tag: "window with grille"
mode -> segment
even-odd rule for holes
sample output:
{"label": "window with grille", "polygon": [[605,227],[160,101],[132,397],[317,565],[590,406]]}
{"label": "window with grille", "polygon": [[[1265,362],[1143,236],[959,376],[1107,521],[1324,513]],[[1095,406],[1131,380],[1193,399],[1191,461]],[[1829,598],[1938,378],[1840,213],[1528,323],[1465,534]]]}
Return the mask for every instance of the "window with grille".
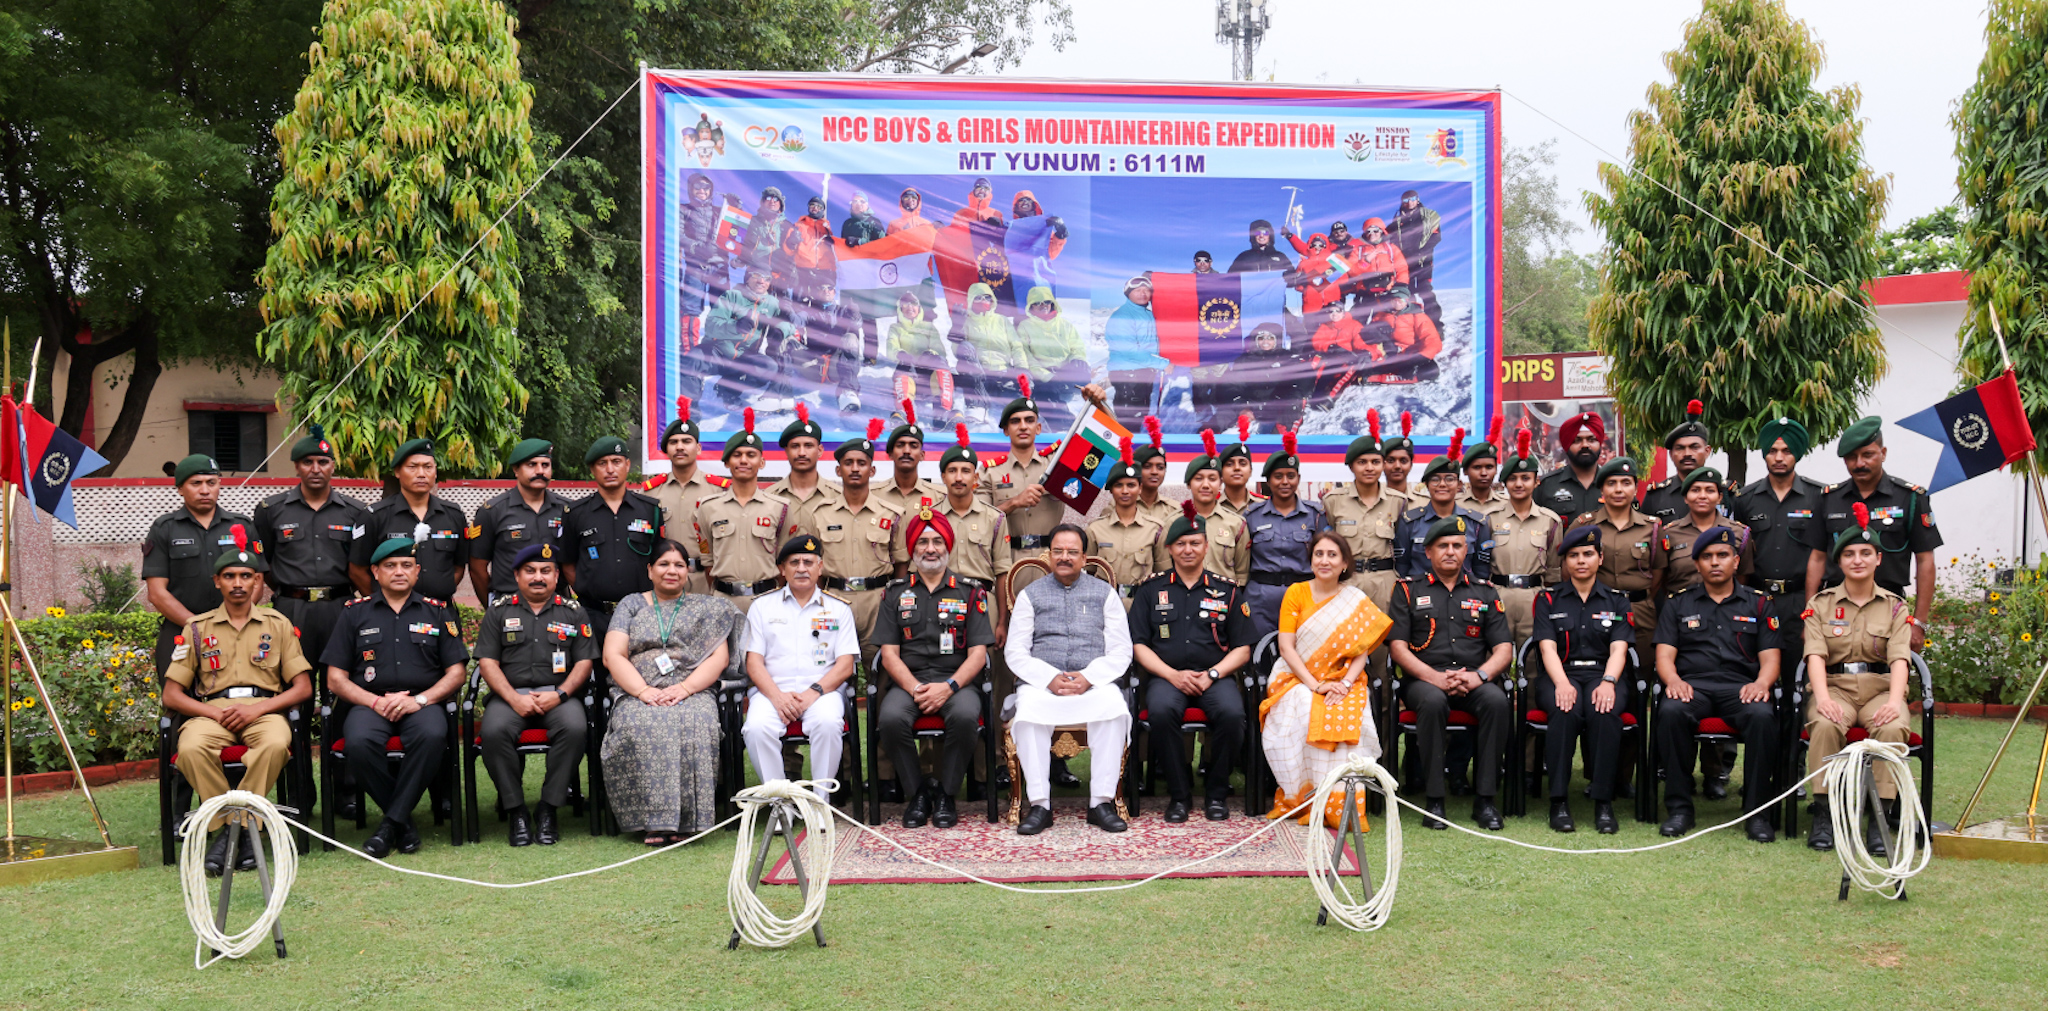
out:
{"label": "window with grille", "polygon": [[267,414],[253,411],[226,411],[188,410],[189,452],[212,456],[223,473],[248,472],[261,462],[267,450]]}

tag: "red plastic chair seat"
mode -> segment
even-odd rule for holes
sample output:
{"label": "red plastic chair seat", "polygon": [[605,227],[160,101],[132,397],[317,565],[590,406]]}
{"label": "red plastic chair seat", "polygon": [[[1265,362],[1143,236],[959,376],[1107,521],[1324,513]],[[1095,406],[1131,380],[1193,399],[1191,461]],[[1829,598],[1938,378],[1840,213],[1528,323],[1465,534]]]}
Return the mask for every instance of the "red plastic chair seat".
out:
{"label": "red plastic chair seat", "polygon": [[[1850,728],[1847,735],[1847,743],[1853,743],[1867,739],[1869,734],[1867,729],[1859,726]],[[1923,740],[1920,734],[1909,732],[1907,743],[1910,748],[1918,748],[1922,746]],[[1810,740],[1810,731],[1803,728],[1800,735],[1802,740]]]}
{"label": "red plastic chair seat", "polygon": [[[1190,706],[1184,711],[1183,724],[1192,724],[1197,723],[1204,724],[1208,722],[1205,711],[1200,706]],[[1137,718],[1140,723],[1149,720],[1149,710],[1141,709]]]}
{"label": "red plastic chair seat", "polygon": [[[400,737],[394,735],[388,738],[386,748],[387,752],[403,752],[403,747]],[[331,751],[336,754],[344,753],[345,739],[339,738],[332,743]]]}
{"label": "red plastic chair seat", "polygon": [[1701,720],[1697,733],[1702,734],[1714,734],[1730,736],[1736,735],[1737,731],[1723,719],[1718,717],[1707,717]]}
{"label": "red plastic chair seat", "polygon": [[[544,728],[526,728],[521,731],[517,741],[517,746],[523,747],[530,746],[545,746],[548,742],[548,731]],[[482,739],[480,732],[475,736],[473,743],[480,747]]]}
{"label": "red plastic chair seat", "polygon": [[[1476,717],[1469,713],[1458,710],[1449,710],[1447,714],[1447,727],[1471,727],[1476,726]],[[1416,722],[1417,714],[1412,710],[1405,710],[1400,713],[1399,721],[1403,726],[1412,728]]]}
{"label": "red plastic chair seat", "polygon": [[[1540,709],[1531,709],[1526,713],[1526,718],[1529,723],[1542,725],[1547,724],[1547,711]],[[1638,721],[1633,713],[1623,712],[1620,718],[1625,728],[1635,727]]]}
{"label": "red plastic chair seat", "polygon": [[[247,746],[241,745],[230,745],[223,748],[220,757],[221,762],[224,766],[241,763],[248,750]],[[179,756],[174,752],[170,757],[170,763],[175,767]]]}
{"label": "red plastic chair seat", "polygon": [[[789,723],[786,727],[784,738],[806,739],[800,719],[799,721]],[[842,734],[846,732],[846,724],[842,722]]]}

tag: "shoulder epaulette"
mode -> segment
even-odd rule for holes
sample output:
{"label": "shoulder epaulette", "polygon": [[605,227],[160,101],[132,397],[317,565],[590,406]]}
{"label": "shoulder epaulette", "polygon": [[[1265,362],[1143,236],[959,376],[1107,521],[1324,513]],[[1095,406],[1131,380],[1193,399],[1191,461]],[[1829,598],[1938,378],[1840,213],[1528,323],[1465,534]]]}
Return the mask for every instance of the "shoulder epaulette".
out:
{"label": "shoulder epaulette", "polygon": [[1831,493],[1849,482],[1844,481],[1824,486],[1824,493]]}
{"label": "shoulder epaulette", "polygon": [[[518,601],[518,594],[514,592],[488,596],[485,606],[510,606]],[[427,598],[429,603],[439,603],[431,598]]]}
{"label": "shoulder epaulette", "polygon": [[705,478],[708,483],[715,487],[723,489],[729,487],[731,480],[727,477],[711,474],[705,474]]}
{"label": "shoulder epaulette", "polygon": [[353,598],[345,602],[344,606],[356,606],[367,603],[376,598],[373,594],[372,596],[361,596]]}
{"label": "shoulder epaulette", "polygon": [[422,595],[422,600],[432,606],[445,608],[449,605],[443,600]]}

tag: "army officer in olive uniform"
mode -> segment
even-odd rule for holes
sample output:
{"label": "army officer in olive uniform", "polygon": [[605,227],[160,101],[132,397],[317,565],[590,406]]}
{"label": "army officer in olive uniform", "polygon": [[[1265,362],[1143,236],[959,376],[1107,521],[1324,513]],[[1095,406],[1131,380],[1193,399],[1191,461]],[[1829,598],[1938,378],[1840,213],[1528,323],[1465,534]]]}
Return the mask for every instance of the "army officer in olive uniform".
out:
{"label": "army officer in olive uniform", "polygon": [[542,439],[525,439],[514,446],[506,461],[516,486],[492,498],[479,508],[467,530],[472,584],[481,601],[488,595],[510,594],[516,588],[512,560],[528,546],[540,543],[560,547],[569,502],[551,492],[553,444]]}
{"label": "army officer in olive uniform", "polygon": [[[398,539],[417,545],[411,555],[416,557],[415,590],[424,597],[452,601],[464,574],[468,571],[469,543],[465,536],[465,515],[454,503],[433,493],[439,479],[432,441],[418,438],[399,446],[391,463],[398,492],[372,505],[362,537],[355,539],[351,560],[351,577],[358,586],[368,583],[376,552],[384,543]],[[474,586],[478,599],[489,599],[485,587]]]}
{"label": "army officer in olive uniform", "polygon": [[[249,518],[217,508],[220,486],[219,471],[211,457],[196,453],[182,459],[173,470],[174,487],[183,504],[158,518],[149,528],[142,545],[143,563],[141,572],[149,604],[162,616],[154,651],[155,668],[161,678],[169,669],[175,635],[195,614],[218,608],[223,600],[213,580],[215,562],[223,553],[237,550],[229,530],[235,523],[254,528]],[[259,557],[264,551],[260,538],[249,545]]]}
{"label": "army officer in olive uniform", "polygon": [[[497,792],[498,810],[508,813],[510,846],[552,845],[560,839],[556,812],[565,805],[586,745],[586,711],[576,695],[589,677],[601,650],[584,607],[558,595],[558,554],[550,544],[529,544],[510,561],[517,592],[494,597],[480,622],[476,652],[480,674],[490,689],[478,729],[485,766]],[[539,806],[530,815],[523,791],[524,760],[518,749],[521,732],[530,728],[546,729],[548,750]]]}

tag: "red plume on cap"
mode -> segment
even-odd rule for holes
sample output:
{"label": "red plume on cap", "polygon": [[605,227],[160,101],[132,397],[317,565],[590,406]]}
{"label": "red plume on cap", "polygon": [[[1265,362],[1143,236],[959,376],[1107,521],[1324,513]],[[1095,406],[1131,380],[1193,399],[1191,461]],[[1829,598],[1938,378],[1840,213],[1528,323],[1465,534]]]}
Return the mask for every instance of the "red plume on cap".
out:
{"label": "red plume on cap", "polygon": [[1132,439],[1130,436],[1122,436],[1119,441],[1120,461],[1128,466],[1134,462],[1134,455]]}
{"label": "red plume on cap", "polygon": [[1239,414],[1237,421],[1237,427],[1241,443],[1248,442],[1251,434],[1252,416],[1248,412]]}
{"label": "red plume on cap", "polygon": [[866,437],[868,441],[873,441],[880,438],[884,429],[884,422],[878,418],[871,418],[868,423],[866,431]]}
{"label": "red plume on cap", "polygon": [[1213,457],[1218,455],[1217,443],[1214,430],[1205,428],[1201,434],[1205,455]]}
{"label": "red plume on cap", "polygon": [[1154,449],[1163,448],[1163,430],[1160,420],[1155,416],[1147,415],[1144,419],[1144,425]]}
{"label": "red plume on cap", "polygon": [[1019,374],[1017,378],[1018,386],[1022,397],[1028,399],[1032,397],[1032,387],[1030,378],[1028,374]]}
{"label": "red plume on cap", "polygon": [[1530,455],[1530,451],[1533,434],[1528,428],[1518,430],[1516,439],[1518,456],[1523,459],[1527,459]]}
{"label": "red plume on cap", "polygon": [[1283,452],[1289,456],[1296,455],[1298,442],[1296,432],[1292,430],[1284,430],[1282,436]]}
{"label": "red plume on cap", "polygon": [[1370,436],[1376,442],[1380,440],[1381,434],[1381,424],[1378,409],[1369,409],[1367,417]]}
{"label": "red plume on cap", "polygon": [[1503,428],[1504,418],[1498,414],[1491,418],[1487,442],[1500,446]]}
{"label": "red plume on cap", "polygon": [[808,425],[810,421],[810,413],[807,402],[798,401],[795,406],[795,413],[799,423]]}
{"label": "red plume on cap", "polygon": [[677,396],[677,404],[678,420],[685,422],[689,421],[691,417],[691,401],[689,397],[685,396]]}
{"label": "red plume on cap", "polygon": [[964,423],[957,423],[955,432],[957,444],[964,448],[971,448],[971,441],[968,426]]}
{"label": "red plume on cap", "polygon": [[910,398],[905,398],[900,402],[905,414],[906,424],[913,426],[917,426],[917,419],[914,404]]}
{"label": "red plume on cap", "polygon": [[1408,411],[1403,411],[1400,416],[1402,435],[1404,438],[1409,437],[1412,432],[1413,426],[1413,422],[1412,413]]}
{"label": "red plume on cap", "polygon": [[234,545],[238,551],[246,551],[248,544],[248,536],[242,524],[234,524],[231,528],[231,533]]}
{"label": "red plume on cap", "polygon": [[1191,499],[1187,499],[1181,501],[1181,510],[1184,517],[1190,520],[1197,519],[1197,510],[1195,505]]}
{"label": "red plume on cap", "polygon": [[1456,427],[1446,450],[1446,456],[1455,460],[1462,457],[1462,444],[1467,431],[1461,427]]}
{"label": "red plume on cap", "polygon": [[1697,399],[1693,399],[1688,402],[1686,412],[1689,418],[1696,419],[1702,416],[1704,412],[1703,403]]}
{"label": "red plume on cap", "polygon": [[743,425],[744,431],[751,434],[755,429],[755,411],[753,407],[748,407],[743,410]]}
{"label": "red plume on cap", "polygon": [[1870,516],[1868,506],[1863,503],[1852,503],[1852,511],[1859,527],[1868,530]]}

